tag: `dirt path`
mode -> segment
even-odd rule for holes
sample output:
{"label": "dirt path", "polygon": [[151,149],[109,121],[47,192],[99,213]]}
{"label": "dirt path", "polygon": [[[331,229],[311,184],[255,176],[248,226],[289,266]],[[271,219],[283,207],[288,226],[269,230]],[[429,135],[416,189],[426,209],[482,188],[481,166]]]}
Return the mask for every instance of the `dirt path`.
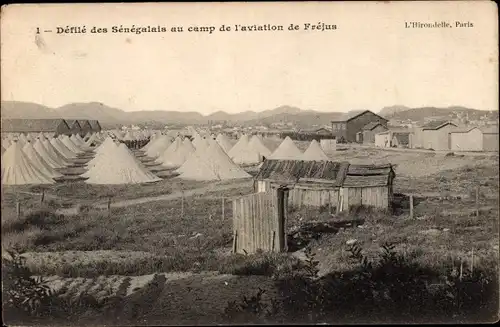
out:
{"label": "dirt path", "polygon": [[[171,200],[177,199],[183,197],[181,196],[187,197],[208,192],[228,190],[235,188],[239,188],[245,185],[242,183],[233,183],[235,184],[221,185],[211,185],[204,187],[182,191],[178,191],[173,193],[157,196],[146,197],[135,199],[120,200],[115,202],[111,203],[111,208],[117,208],[124,207],[141,204],[158,201]],[[93,206],[98,209],[107,209],[107,203],[98,203]]]}

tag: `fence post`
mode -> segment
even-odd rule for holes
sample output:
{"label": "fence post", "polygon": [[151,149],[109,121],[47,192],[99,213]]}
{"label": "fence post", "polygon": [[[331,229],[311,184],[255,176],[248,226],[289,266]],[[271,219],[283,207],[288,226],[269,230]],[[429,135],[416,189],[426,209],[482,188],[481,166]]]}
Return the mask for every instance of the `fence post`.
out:
{"label": "fence post", "polygon": [[474,248],[472,248],[472,253],[471,257],[472,255],[471,262],[471,276],[473,275],[474,267]]}
{"label": "fence post", "polygon": [[184,191],[182,191],[181,202],[181,216],[183,219],[184,215]]}
{"label": "fence post", "polygon": [[236,246],[237,248],[237,231],[234,231],[233,236],[233,253],[236,253],[237,249]]}
{"label": "fence post", "polygon": [[45,191],[43,188],[42,191],[40,198],[40,204],[43,204],[45,195]]}
{"label": "fence post", "polygon": [[224,222],[225,218],[225,199],[223,195],[221,199],[222,203],[222,219]]}
{"label": "fence post", "polygon": [[411,195],[409,196],[410,204],[410,219],[413,219],[414,217],[414,208],[413,195]]}
{"label": "fence post", "polygon": [[108,217],[112,216],[111,215],[111,197],[108,197],[107,208],[108,213]]}
{"label": "fence post", "polygon": [[17,201],[16,204],[16,214],[18,219],[20,218],[21,214],[21,205],[19,201]]}
{"label": "fence post", "polygon": [[275,252],[275,243],[276,231],[273,231],[272,238],[272,252]]}
{"label": "fence post", "polygon": [[475,193],[475,202],[476,206],[475,207],[475,213],[477,218],[479,215],[479,184],[476,188]]}
{"label": "fence post", "polygon": [[462,281],[463,271],[463,259],[461,259],[460,268],[460,273],[459,277],[460,281]]}
{"label": "fence post", "polygon": [[331,193],[329,190],[329,213],[331,216],[332,212],[331,197]]}

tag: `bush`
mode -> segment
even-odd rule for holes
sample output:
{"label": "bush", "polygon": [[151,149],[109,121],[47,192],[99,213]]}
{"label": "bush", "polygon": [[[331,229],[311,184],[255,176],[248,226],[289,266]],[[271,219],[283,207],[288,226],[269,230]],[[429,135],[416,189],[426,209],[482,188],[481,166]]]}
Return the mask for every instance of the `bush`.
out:
{"label": "bush", "polygon": [[39,316],[46,311],[49,306],[54,295],[42,278],[33,278],[30,271],[25,265],[25,259],[21,254],[16,251],[7,250],[8,256],[2,256],[2,285],[4,308],[8,319],[14,319],[18,317],[26,315],[33,316]]}
{"label": "bush", "polygon": [[[287,322],[304,323],[337,322],[335,323],[372,322],[437,322],[482,321],[495,318],[498,310],[498,286],[496,272],[479,269],[464,272],[461,276],[449,270],[444,272],[424,267],[395,252],[393,245],[387,244],[382,247],[382,255],[376,260],[372,261],[363,255],[361,248],[354,246],[350,250],[352,260],[358,263],[351,271],[339,273],[335,272],[322,277],[318,276],[317,262],[310,251],[306,251],[306,261],[301,270],[304,273],[277,280],[276,285],[282,298],[276,307],[281,311],[276,316],[287,317]],[[229,303],[226,312],[226,318],[234,321],[240,312],[254,313],[254,321],[260,321],[263,317],[254,310],[244,310],[247,306],[245,299],[242,304]],[[260,301],[260,296],[254,298]]]}
{"label": "bush", "polygon": [[28,213],[28,214],[19,220],[12,220],[4,224],[3,228],[5,232],[18,232],[26,230],[33,226],[45,230],[49,230],[56,225],[60,225],[64,223],[64,215],[57,215],[53,210],[47,209],[43,209]]}

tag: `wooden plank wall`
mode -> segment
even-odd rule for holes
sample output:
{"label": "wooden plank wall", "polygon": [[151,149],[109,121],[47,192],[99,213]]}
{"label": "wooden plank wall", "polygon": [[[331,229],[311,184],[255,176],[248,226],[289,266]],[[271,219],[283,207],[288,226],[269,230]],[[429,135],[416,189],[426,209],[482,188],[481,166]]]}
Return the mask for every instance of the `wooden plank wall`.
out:
{"label": "wooden plank wall", "polygon": [[249,195],[233,200],[233,236],[236,239],[233,250],[237,253],[255,253],[259,249],[264,251],[279,252],[286,249],[286,240],[284,228],[286,217],[286,206],[288,201],[286,192],[276,189],[271,189],[270,191],[257,193]]}
{"label": "wooden plank wall", "polygon": [[295,207],[310,206],[318,207],[327,206],[330,202],[332,207],[337,207],[338,203],[339,195],[339,189],[307,189],[301,188],[297,186],[289,191],[289,197],[290,205]]}
{"label": "wooden plank wall", "polygon": [[344,210],[348,210],[350,207],[359,205],[370,206],[383,209],[389,208],[390,202],[390,194],[388,186],[383,186],[379,187],[374,187],[352,188],[347,188],[347,197],[344,197]]}
{"label": "wooden plank wall", "polygon": [[374,187],[362,188],[362,204],[368,206],[372,206],[378,208],[388,208],[389,204],[389,197],[388,186],[382,187]]}

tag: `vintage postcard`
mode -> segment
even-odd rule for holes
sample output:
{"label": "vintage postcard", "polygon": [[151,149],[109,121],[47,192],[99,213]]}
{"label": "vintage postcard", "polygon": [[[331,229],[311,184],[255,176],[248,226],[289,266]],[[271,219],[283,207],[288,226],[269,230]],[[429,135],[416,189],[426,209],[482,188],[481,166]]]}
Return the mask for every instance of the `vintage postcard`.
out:
{"label": "vintage postcard", "polygon": [[498,6],[491,1],[360,2],[302,2],[23,4],[3,6],[1,12],[1,220],[3,319],[7,325],[169,325],[274,324],[491,323],[499,319],[499,177]]}

